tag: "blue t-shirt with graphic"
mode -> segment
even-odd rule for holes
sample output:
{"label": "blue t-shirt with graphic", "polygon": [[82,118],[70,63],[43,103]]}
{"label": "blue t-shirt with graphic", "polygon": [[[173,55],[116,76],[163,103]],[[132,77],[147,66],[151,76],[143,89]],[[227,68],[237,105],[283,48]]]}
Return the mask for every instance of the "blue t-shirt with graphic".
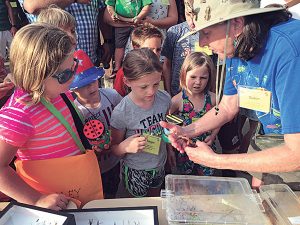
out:
{"label": "blue t-shirt with graphic", "polygon": [[256,111],[257,116],[262,123],[265,133],[281,133],[285,134],[292,133],[300,133],[300,104],[298,103],[300,86],[300,20],[291,19],[288,21],[274,26],[270,31],[265,45],[257,56],[248,61],[244,61],[238,58],[227,59],[226,63],[227,69],[224,91],[224,95],[232,95],[237,94],[238,86],[243,86],[264,88],[272,93],[271,100],[271,108],[270,113]]}

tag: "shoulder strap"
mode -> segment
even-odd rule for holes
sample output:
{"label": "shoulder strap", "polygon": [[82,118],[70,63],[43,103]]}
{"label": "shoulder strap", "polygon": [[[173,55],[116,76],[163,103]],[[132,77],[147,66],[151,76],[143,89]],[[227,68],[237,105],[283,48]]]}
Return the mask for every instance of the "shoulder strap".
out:
{"label": "shoulder strap", "polygon": [[73,130],[71,126],[61,113],[60,113],[54,105],[46,100],[42,97],[40,101],[41,103],[42,104],[53,114],[67,130],[72,137],[78,147],[82,153],[84,153],[86,152],[85,148],[82,143],[77,136]]}
{"label": "shoulder strap", "polygon": [[83,125],[82,121],[79,116],[75,108],[69,99],[64,92],[63,94],[62,92],[61,96],[68,107],[70,111],[72,116],[78,133],[80,137],[81,141],[83,145],[86,149],[91,149],[91,146],[89,142],[85,136],[83,132]]}
{"label": "shoulder strap", "polygon": [[100,93],[104,95],[103,96],[110,102],[110,104],[114,106],[114,104],[112,104],[111,100],[110,100],[106,94],[105,95],[103,90],[102,92],[100,88]]}
{"label": "shoulder strap", "polygon": [[186,90],[182,89],[182,98],[185,99],[189,97],[187,96],[185,91]]}
{"label": "shoulder strap", "polygon": [[205,94],[205,106],[207,103],[211,105],[212,103],[211,98],[211,94],[210,96],[209,92],[208,90]]}

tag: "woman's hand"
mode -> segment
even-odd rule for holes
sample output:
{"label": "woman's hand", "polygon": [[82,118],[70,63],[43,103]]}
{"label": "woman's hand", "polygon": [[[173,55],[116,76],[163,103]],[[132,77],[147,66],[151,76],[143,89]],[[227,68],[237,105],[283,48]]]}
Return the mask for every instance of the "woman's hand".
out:
{"label": "woman's hand", "polygon": [[129,137],[122,142],[122,148],[123,148],[125,153],[136,153],[141,151],[145,148],[146,142],[146,138],[140,135],[140,134],[136,134]]}
{"label": "woman's hand", "polygon": [[196,143],[196,147],[188,147],[188,146],[184,149],[190,160],[198,164],[213,168],[216,168],[215,162],[216,160],[217,154],[204,142],[197,141]]}
{"label": "woman's hand", "polygon": [[37,206],[44,208],[46,208],[58,211],[66,208],[69,202],[70,198],[62,194],[50,194],[48,195],[42,195],[35,204]]}
{"label": "woman's hand", "polygon": [[165,128],[169,130],[170,134],[168,134],[168,138],[170,141],[173,147],[174,147],[181,152],[184,152],[184,149],[188,144],[186,140],[188,138],[182,138],[186,136],[185,135],[184,127],[182,127],[175,125],[162,121],[161,120],[160,125],[164,128]]}

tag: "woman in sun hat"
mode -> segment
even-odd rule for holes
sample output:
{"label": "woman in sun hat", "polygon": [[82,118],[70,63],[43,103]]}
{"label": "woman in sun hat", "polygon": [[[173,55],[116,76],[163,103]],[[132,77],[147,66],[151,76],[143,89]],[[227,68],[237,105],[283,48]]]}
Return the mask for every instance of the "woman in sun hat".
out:
{"label": "woman in sun hat", "polygon": [[[170,129],[171,133],[170,138],[174,147],[187,153],[191,160],[204,165],[221,169],[227,169],[266,173],[296,171],[289,174],[293,183],[298,188],[300,187],[293,181],[299,181],[300,157],[300,106],[297,102],[300,85],[300,21],[291,18],[291,14],[284,7],[278,8],[260,8],[260,1],[256,0],[203,0],[194,2],[192,9],[194,16],[195,32],[200,31],[200,46],[208,45],[222,60],[226,60],[226,76],[222,100],[217,106],[196,122],[186,127],[180,127],[162,122],[163,127]],[[239,112],[239,107],[255,110],[265,133],[283,134],[284,138],[281,145],[268,148],[249,154],[239,154],[223,155],[215,153],[203,142],[197,142],[197,148],[187,146],[181,137],[193,137],[220,126],[233,118]],[[222,84],[217,83],[217,103],[219,102]],[[282,178],[274,175],[277,179],[270,181],[264,180],[265,183],[283,182]],[[222,81],[225,69],[223,65],[221,76],[218,80]]]}

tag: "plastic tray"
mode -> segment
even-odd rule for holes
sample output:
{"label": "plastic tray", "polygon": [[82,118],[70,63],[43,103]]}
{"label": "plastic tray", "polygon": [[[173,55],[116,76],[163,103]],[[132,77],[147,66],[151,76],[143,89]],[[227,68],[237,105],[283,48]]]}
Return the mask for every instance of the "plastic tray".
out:
{"label": "plastic tray", "polygon": [[242,178],[207,177],[179,175],[167,175],[165,190],[163,190],[161,195],[164,199],[163,208],[166,208],[166,214],[169,224],[179,224],[183,223],[188,224],[268,224],[268,221],[265,215],[260,201],[255,196],[251,189],[249,184],[246,179]]}

